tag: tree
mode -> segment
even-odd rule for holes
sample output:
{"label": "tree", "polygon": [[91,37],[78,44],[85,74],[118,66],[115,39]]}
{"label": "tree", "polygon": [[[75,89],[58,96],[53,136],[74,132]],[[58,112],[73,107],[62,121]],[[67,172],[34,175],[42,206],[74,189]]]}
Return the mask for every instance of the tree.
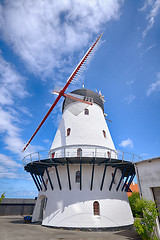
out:
{"label": "tree", "polygon": [[2,193],[1,197],[0,198],[0,204],[2,200],[4,197],[5,199],[5,193]]}

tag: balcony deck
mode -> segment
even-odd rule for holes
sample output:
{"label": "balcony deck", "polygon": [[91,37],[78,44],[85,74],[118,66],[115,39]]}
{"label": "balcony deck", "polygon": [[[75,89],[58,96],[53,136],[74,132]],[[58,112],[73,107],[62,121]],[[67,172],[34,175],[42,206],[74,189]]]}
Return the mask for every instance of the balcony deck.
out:
{"label": "balcony deck", "polygon": [[[125,189],[127,192],[131,183],[134,178],[135,174],[134,162],[142,160],[139,156],[126,152],[118,151],[101,146],[81,145],[73,145],[54,149],[52,149],[49,151],[38,152],[27,155],[23,160],[25,170],[30,173],[39,191],[42,190],[41,181],[47,191],[47,187],[43,178],[44,170],[47,173],[51,188],[53,190],[53,186],[48,169],[50,167],[54,167],[56,171],[57,179],[60,191],[62,188],[61,183],[58,171],[58,166],[66,166],[67,170],[69,188],[71,191],[71,186],[69,169],[70,165],[79,164],[80,168],[80,177],[82,174],[82,165],[91,165],[92,171],[90,189],[91,191],[93,187],[93,181],[95,165],[99,166],[103,166],[104,170],[103,169],[101,184],[100,189],[102,192],[106,171],[107,167],[109,166],[114,168],[114,173],[110,184],[109,191],[111,191],[115,176],[118,169],[120,170],[122,174],[116,189],[117,192],[123,179],[124,181],[123,187],[121,190]],[[80,180],[80,191],[82,187]]]}

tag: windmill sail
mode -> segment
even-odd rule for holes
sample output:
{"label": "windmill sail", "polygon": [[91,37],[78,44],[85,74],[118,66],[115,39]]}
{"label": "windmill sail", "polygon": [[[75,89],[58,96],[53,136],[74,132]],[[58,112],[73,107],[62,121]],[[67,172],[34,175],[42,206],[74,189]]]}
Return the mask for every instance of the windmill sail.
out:
{"label": "windmill sail", "polygon": [[86,61],[91,54],[98,43],[100,39],[102,36],[102,34],[101,34],[94,43],[88,50],[82,59],[72,73],[68,79],[66,84],[60,92],[56,99],[48,111],[35,131],[25,146],[22,151],[24,152],[27,147],[30,143],[41,127],[52,111],[56,105],[59,101],[60,99],[64,94],[66,90],[70,84],[74,79],[84,65]]}

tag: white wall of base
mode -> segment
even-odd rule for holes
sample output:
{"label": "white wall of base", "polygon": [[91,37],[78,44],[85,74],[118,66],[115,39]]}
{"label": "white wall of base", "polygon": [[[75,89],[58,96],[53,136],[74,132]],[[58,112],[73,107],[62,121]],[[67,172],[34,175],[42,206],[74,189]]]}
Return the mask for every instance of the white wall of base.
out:
{"label": "white wall of base", "polygon": [[[48,170],[54,186],[54,190],[52,190],[48,181],[47,186],[47,190],[46,192],[42,183],[42,191],[40,191],[34,211],[32,221],[39,221],[39,216],[42,215],[41,206],[41,202],[44,197],[47,197],[47,202],[46,207],[43,214],[43,218],[42,225],[58,227],[93,228],[106,227],[119,227],[133,224],[133,219],[126,191],[121,191],[124,182],[122,181],[118,191],[116,191],[117,186],[122,175],[121,171],[118,169],[110,192],[109,189],[112,179],[112,175],[114,172],[115,168],[108,166],[106,172],[102,192],[100,188],[102,181],[102,177],[104,173],[104,165],[99,166],[95,165],[93,185],[92,191],[90,190],[92,171],[92,165],[82,164],[82,188],[80,191],[80,183],[75,181],[76,177],[76,173],[79,169],[79,164],[70,165],[69,170],[70,168],[71,191],[69,189],[66,165],[65,166],[59,165],[58,168],[59,177],[61,182],[62,190],[59,189],[55,168],[53,167]],[[94,215],[93,206],[94,201],[98,201],[100,208],[100,216]],[[45,172],[43,177],[45,182],[48,180],[47,176]]]}
{"label": "white wall of base", "polygon": [[[95,191],[89,191],[85,189],[81,191],[79,190],[64,190],[54,191],[47,194],[48,201],[46,207],[44,214],[44,218],[42,222],[42,225],[58,227],[93,228],[106,227],[117,227],[129,225],[133,224],[133,219],[128,200],[126,192],[114,192],[94,190]],[[33,216],[33,221],[38,221],[40,209],[41,201],[44,196],[43,194],[40,194],[35,209]],[[100,205],[100,216],[94,215],[93,210],[93,201],[98,201]]]}

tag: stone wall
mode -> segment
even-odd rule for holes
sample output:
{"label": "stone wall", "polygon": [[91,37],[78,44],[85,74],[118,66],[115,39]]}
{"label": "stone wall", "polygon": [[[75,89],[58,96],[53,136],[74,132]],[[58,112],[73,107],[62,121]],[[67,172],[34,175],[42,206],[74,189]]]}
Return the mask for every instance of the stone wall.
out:
{"label": "stone wall", "polygon": [[4,198],[1,203],[0,206],[0,214],[1,216],[14,215],[32,215],[34,208],[36,200],[34,199],[22,199],[8,198]]}

